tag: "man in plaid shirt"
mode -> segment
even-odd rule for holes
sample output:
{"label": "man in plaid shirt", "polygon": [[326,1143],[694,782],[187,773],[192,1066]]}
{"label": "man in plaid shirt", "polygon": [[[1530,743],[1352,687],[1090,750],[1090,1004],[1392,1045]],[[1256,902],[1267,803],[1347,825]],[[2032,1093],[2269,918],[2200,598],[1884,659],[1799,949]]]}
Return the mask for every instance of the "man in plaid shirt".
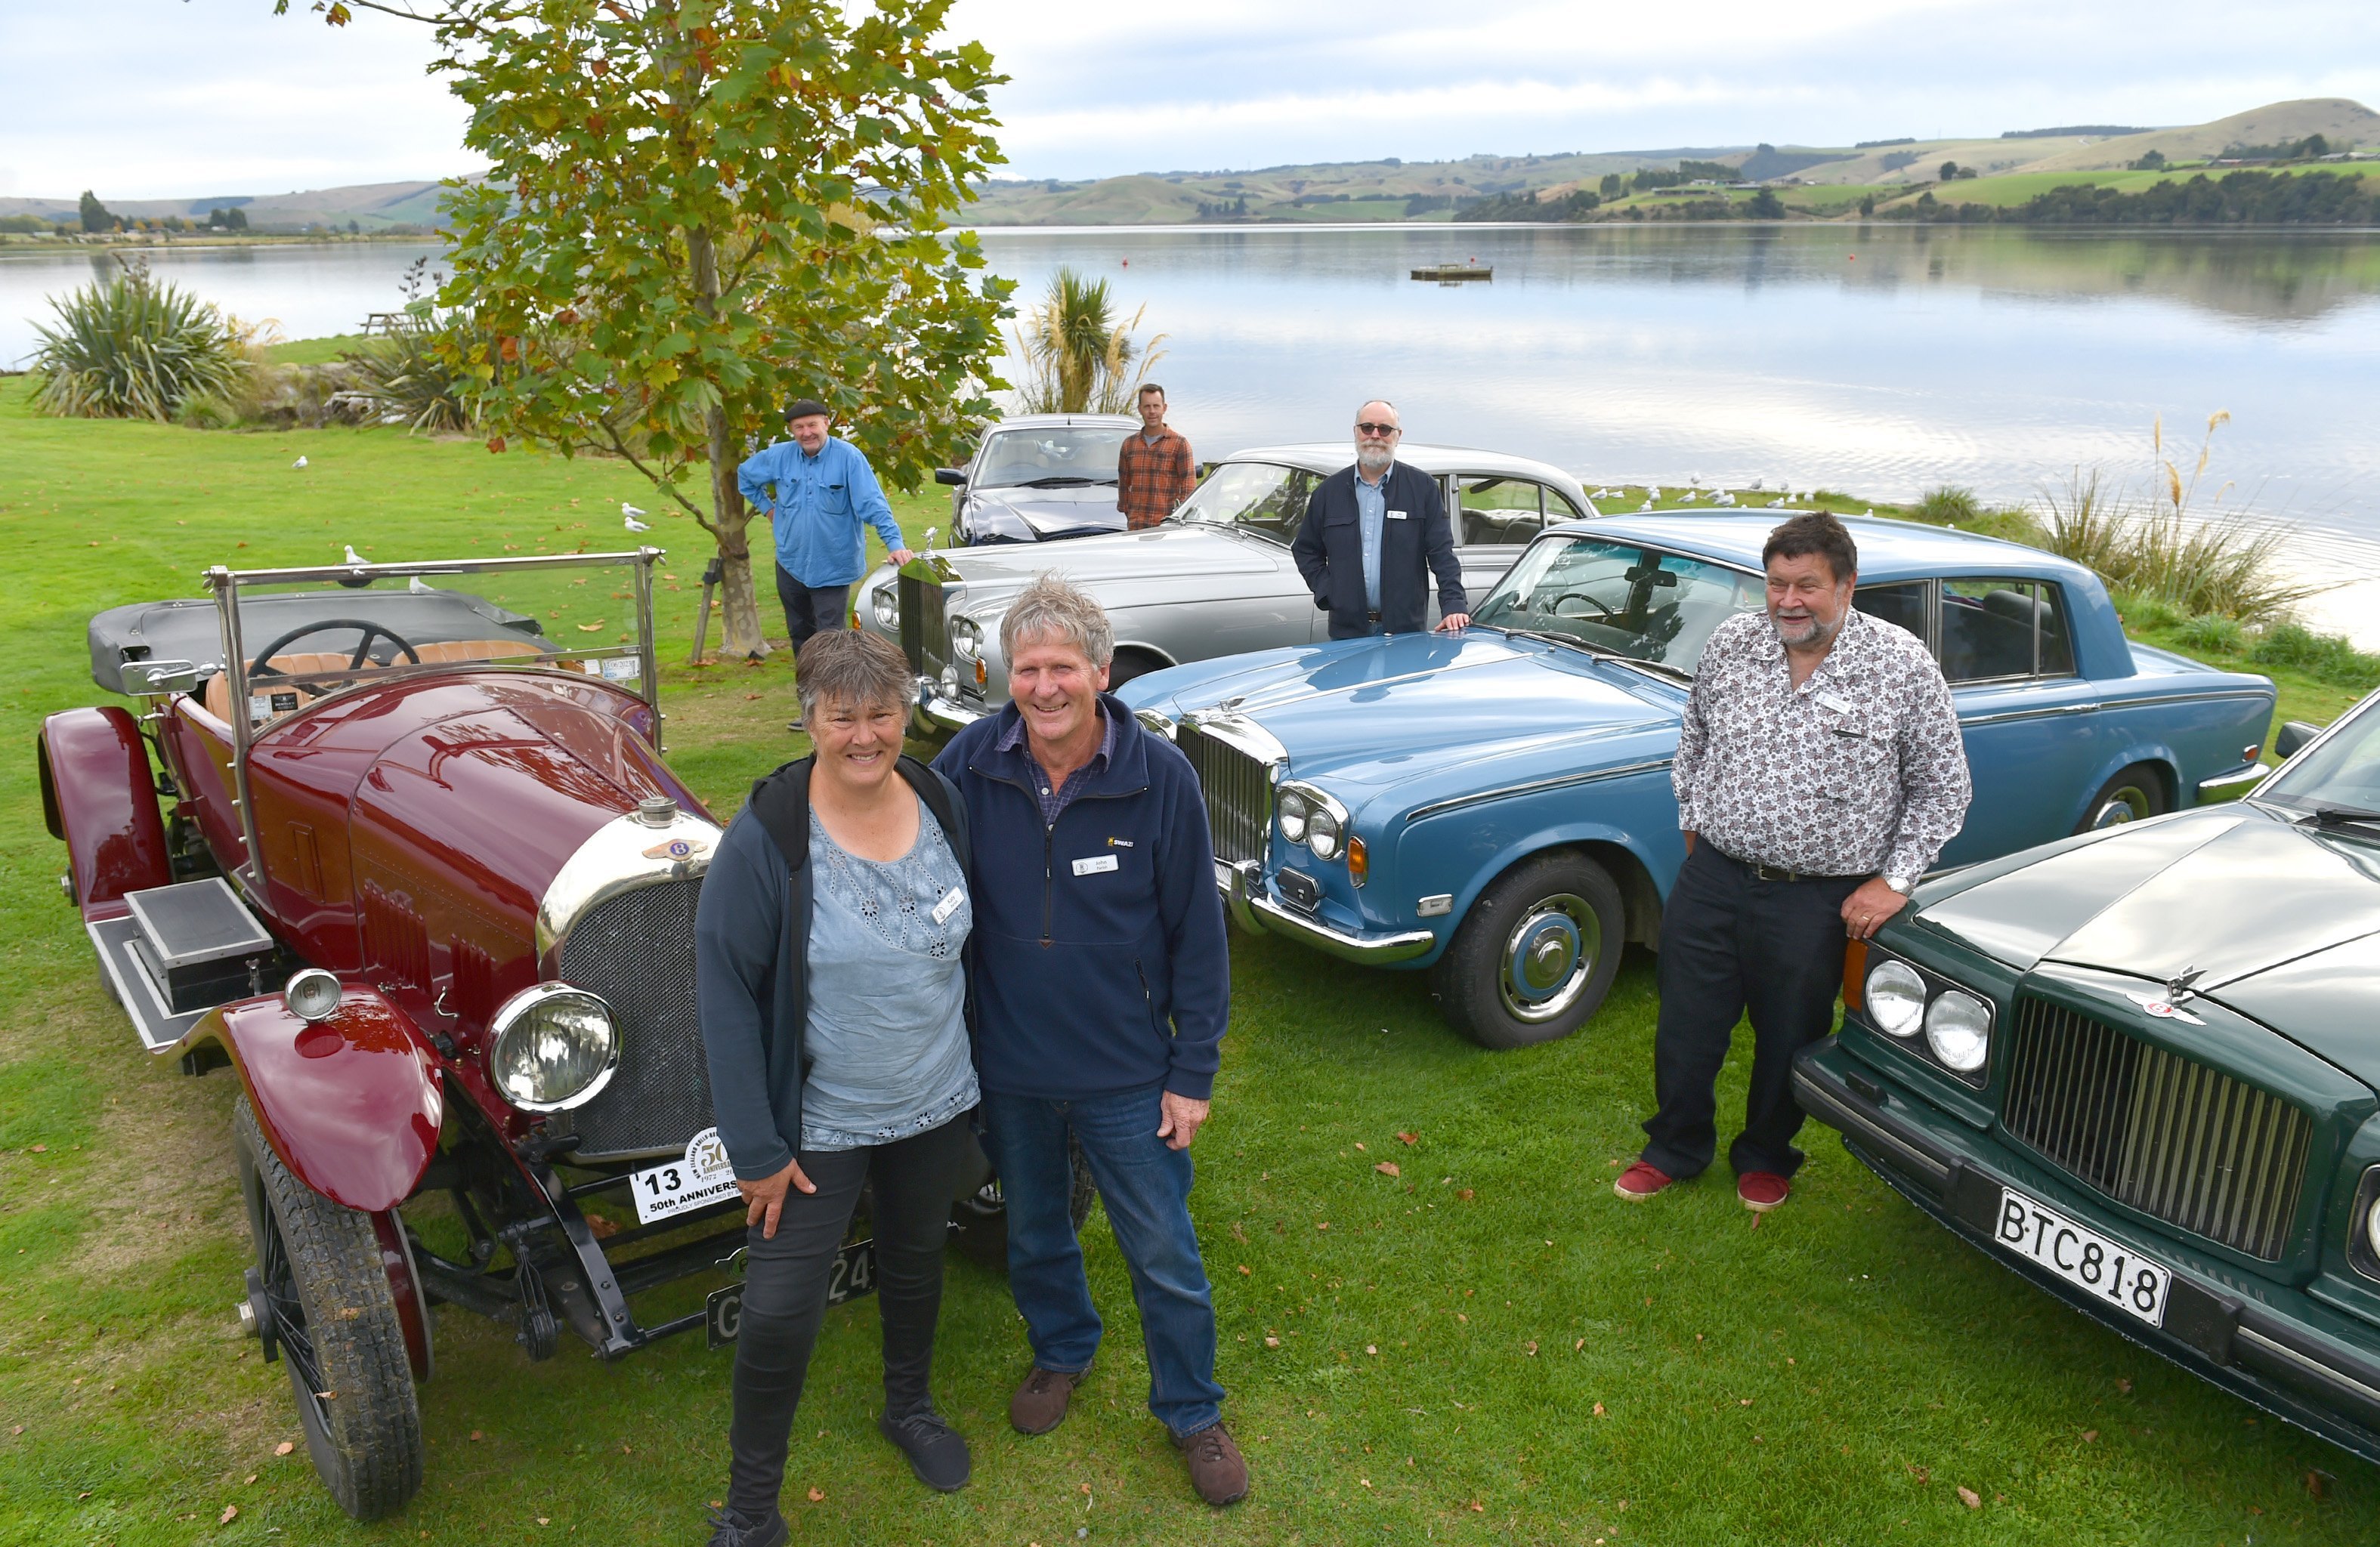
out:
{"label": "man in plaid shirt", "polygon": [[1148,382],[1138,389],[1137,407],[1144,425],[1140,433],[1127,437],[1119,453],[1117,502],[1132,530],[1155,526],[1171,514],[1189,496],[1196,485],[1196,465],[1190,442],[1165,424],[1167,403],[1163,387]]}

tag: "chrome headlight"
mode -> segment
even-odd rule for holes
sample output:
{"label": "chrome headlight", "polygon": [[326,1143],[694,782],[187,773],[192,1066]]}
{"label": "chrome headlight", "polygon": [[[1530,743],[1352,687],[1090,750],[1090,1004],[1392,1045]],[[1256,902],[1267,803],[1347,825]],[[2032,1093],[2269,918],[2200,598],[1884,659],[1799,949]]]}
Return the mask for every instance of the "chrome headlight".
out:
{"label": "chrome headlight", "polygon": [[2367,1242],[2369,1249],[2376,1258],[2380,1258],[2380,1196],[2375,1198],[2366,1216]]}
{"label": "chrome headlight", "polygon": [[1316,805],[1309,813],[1306,823],[1306,844],[1318,859],[1328,861],[1337,858],[1343,846],[1343,835],[1340,820],[1327,806]]}
{"label": "chrome headlight", "polygon": [[950,620],[949,638],[954,652],[961,659],[971,662],[980,659],[982,635],[980,627],[974,620],[963,616]]}
{"label": "chrome headlight", "polygon": [[1305,796],[1293,790],[1282,790],[1277,797],[1277,816],[1281,833],[1293,844],[1305,842],[1310,807]]}
{"label": "chrome headlight", "polygon": [[1972,994],[1954,989],[1939,994],[1924,1016],[1928,1045],[1945,1066],[1961,1073],[1972,1073],[1984,1066],[1988,1047],[1991,1019],[1990,1008]]}
{"label": "chrome headlight", "polygon": [[544,983],[523,991],[505,1003],[492,1023],[493,1035],[487,1060],[490,1076],[500,1093],[515,1106],[536,1112],[563,1111],[583,1104],[601,1093],[619,1063],[619,1035],[610,1009],[599,996],[559,983]]}
{"label": "chrome headlight", "polygon": [[284,989],[283,997],[290,1011],[310,1023],[325,1020],[339,1009],[343,997],[343,986],[334,975],[320,968],[306,968],[292,975]]}
{"label": "chrome headlight", "polygon": [[1916,1034],[1925,1011],[1925,988],[1922,977],[1905,963],[1888,959],[1877,964],[1866,976],[1864,998],[1870,1018],[1878,1028],[1894,1036],[1906,1037]]}
{"label": "chrome headlight", "polygon": [[876,586],[870,594],[871,609],[875,622],[880,628],[890,631],[897,629],[899,621],[896,589],[893,584],[889,583]]}

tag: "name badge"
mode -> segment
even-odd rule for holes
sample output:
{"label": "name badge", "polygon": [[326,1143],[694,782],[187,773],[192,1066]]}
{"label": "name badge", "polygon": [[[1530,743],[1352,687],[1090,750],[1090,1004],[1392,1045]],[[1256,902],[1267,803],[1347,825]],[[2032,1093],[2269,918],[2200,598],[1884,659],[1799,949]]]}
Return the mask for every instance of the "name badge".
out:
{"label": "name badge", "polygon": [[1813,695],[1815,700],[1820,707],[1837,714],[1849,715],[1853,712],[1854,705],[1831,693],[1822,691]]}
{"label": "name badge", "polygon": [[964,888],[954,888],[931,910],[931,916],[935,925],[940,925],[946,924],[950,918],[966,900]]}
{"label": "name badge", "polygon": [[1390,520],[1403,520],[1408,518],[1408,513],[1402,510],[1396,510],[1392,509],[1386,512],[1386,518]]}
{"label": "name badge", "polygon": [[1078,859],[1072,862],[1073,874],[1077,876],[1113,872],[1119,870],[1119,858],[1112,853]]}

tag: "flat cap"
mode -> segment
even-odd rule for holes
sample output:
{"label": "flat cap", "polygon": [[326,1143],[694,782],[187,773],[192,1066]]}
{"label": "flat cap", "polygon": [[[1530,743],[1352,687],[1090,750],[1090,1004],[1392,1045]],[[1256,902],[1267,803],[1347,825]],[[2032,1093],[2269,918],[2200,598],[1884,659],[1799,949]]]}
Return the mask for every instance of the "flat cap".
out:
{"label": "flat cap", "polygon": [[784,408],[783,417],[788,421],[797,418],[813,416],[832,418],[832,411],[822,403],[813,398],[804,397],[790,402]]}

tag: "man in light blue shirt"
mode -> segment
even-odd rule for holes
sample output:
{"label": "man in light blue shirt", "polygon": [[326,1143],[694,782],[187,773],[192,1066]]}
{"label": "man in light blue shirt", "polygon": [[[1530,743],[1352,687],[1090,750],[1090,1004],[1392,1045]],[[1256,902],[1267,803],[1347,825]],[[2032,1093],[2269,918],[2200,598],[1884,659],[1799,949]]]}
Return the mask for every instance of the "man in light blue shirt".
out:
{"label": "man in light blue shirt", "polygon": [[792,439],[771,446],[741,463],[736,479],[745,499],[770,515],[774,526],[777,585],[795,652],[816,633],[846,626],[850,586],[865,574],[864,527],[873,526],[897,565],[912,557],[865,454],[847,441],[830,436],[831,413],[821,402],[805,397],[787,405],[785,416]]}
{"label": "man in light blue shirt", "polygon": [[1388,470],[1385,461],[1377,468],[1366,468],[1359,457],[1354,491],[1358,514],[1361,547],[1361,567],[1368,611],[1378,613],[1381,603],[1381,547],[1387,511],[1386,477]]}

